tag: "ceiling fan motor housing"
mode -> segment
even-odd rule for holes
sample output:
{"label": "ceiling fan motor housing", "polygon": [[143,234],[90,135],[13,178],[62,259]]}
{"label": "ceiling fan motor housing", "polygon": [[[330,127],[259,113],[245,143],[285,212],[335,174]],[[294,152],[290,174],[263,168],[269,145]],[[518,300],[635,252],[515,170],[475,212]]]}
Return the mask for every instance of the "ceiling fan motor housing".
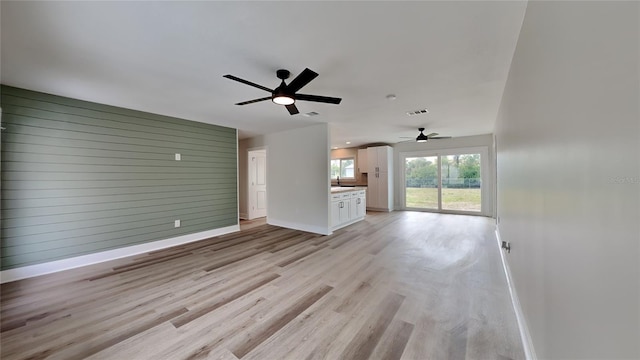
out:
{"label": "ceiling fan motor housing", "polygon": [[290,77],[290,71],[283,69],[279,69],[276,73],[277,77],[282,80],[279,86],[273,90],[272,95],[272,101],[277,104],[284,105],[290,105],[295,102],[295,98],[294,94],[290,91],[288,91],[288,88],[284,80]]}
{"label": "ceiling fan motor housing", "polygon": [[278,78],[284,80],[289,78],[290,77],[290,73],[288,70],[282,69],[278,69],[280,70],[277,70],[276,74]]}

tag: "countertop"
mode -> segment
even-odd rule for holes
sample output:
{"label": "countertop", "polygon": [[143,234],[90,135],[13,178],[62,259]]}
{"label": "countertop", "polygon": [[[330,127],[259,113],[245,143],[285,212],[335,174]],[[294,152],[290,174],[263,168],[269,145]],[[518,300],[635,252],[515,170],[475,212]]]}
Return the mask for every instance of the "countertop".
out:
{"label": "countertop", "polygon": [[355,191],[361,190],[365,190],[368,188],[365,186],[345,187],[337,187],[332,186],[331,189],[331,193],[337,193]]}

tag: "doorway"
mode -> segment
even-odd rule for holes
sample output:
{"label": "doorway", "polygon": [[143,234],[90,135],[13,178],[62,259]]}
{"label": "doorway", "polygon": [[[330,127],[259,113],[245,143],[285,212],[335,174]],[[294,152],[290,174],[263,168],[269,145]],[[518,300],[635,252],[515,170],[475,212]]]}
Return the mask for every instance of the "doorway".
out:
{"label": "doorway", "polygon": [[402,171],[404,187],[403,195],[404,209],[441,212],[490,215],[490,211],[487,201],[488,189],[487,172],[488,153],[486,148],[475,148],[471,149],[446,150],[438,153],[430,152],[401,153],[403,170]]}
{"label": "doorway", "polygon": [[248,209],[248,220],[267,216],[267,198],[266,175],[266,166],[267,156],[265,148],[260,150],[250,150],[248,153],[249,177],[248,185],[249,189],[248,196],[249,200]]}

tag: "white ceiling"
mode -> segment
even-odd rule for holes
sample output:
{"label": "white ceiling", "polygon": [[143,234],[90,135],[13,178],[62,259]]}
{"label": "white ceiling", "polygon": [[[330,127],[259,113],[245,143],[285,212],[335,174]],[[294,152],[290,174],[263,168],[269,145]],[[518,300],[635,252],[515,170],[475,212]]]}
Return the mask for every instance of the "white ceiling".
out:
{"label": "white ceiling", "polygon": [[[425,126],[427,131],[455,137],[491,133],[527,3],[517,1],[427,2],[57,2],[1,1],[1,79],[4,84],[123,107],[237,128],[242,138],[325,122],[331,123],[332,145],[343,147],[379,142],[396,143],[404,136],[416,136],[418,126]],[[290,70],[293,78],[307,66],[320,75],[299,92],[344,98],[340,106],[299,101],[297,105],[301,113],[319,112],[317,117],[290,116],[285,108],[268,101],[242,106],[233,103],[266,96],[270,93],[223,78],[223,74],[231,74],[274,89],[279,83],[274,72],[281,67]],[[405,112],[426,108],[430,113],[409,117]],[[387,94],[396,94],[396,100],[386,100]]]}

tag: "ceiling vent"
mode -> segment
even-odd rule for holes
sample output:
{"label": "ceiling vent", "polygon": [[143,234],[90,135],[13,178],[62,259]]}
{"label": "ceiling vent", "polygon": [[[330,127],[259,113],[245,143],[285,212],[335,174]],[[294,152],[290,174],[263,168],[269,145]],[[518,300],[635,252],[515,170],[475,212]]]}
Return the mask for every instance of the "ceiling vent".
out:
{"label": "ceiling vent", "polygon": [[406,113],[409,116],[413,116],[422,114],[426,114],[430,112],[426,109],[419,109],[421,110],[410,111]]}
{"label": "ceiling vent", "polygon": [[311,117],[319,115],[320,114],[314,111],[310,112],[301,114],[306,117]]}

